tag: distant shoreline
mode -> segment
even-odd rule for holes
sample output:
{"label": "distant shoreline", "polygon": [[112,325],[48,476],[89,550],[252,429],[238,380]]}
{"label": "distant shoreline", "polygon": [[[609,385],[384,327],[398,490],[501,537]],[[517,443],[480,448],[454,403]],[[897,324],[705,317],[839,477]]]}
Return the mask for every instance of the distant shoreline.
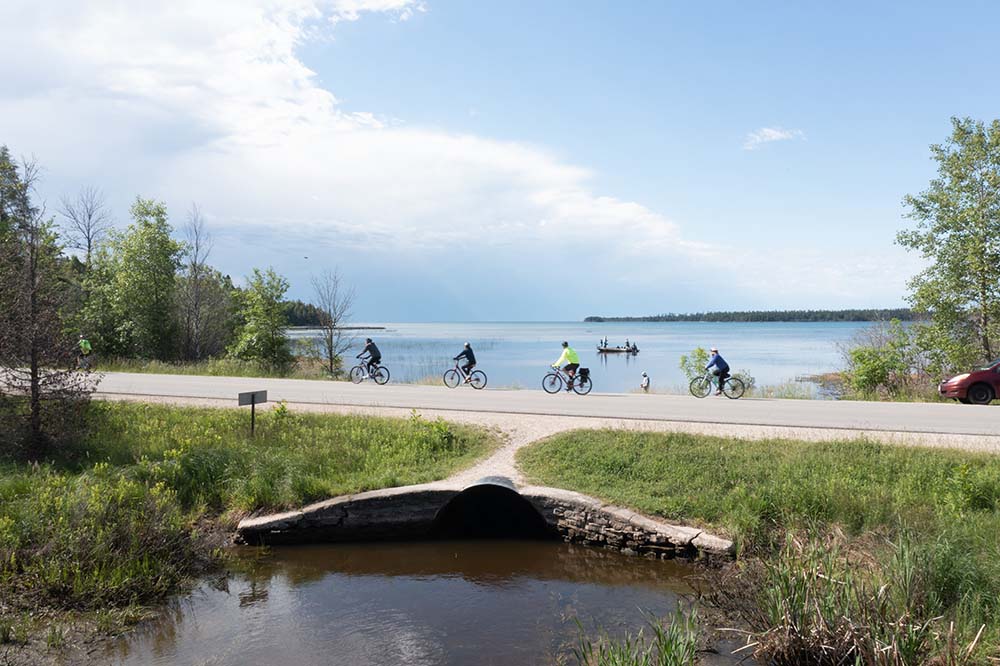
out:
{"label": "distant shoreline", "polygon": [[582,320],[586,323],[625,322],[692,322],[737,323],[768,322],[783,323],[834,322],[875,322],[896,319],[902,321],[912,321],[920,318],[918,314],[907,308],[889,309],[808,310],[738,311],[724,311],[680,314],[672,313],[644,316],[607,317],[601,316],[589,316]]}
{"label": "distant shoreline", "polygon": [[[337,328],[340,330],[351,331],[378,330],[386,330],[387,327],[383,326],[345,326]],[[316,325],[297,325],[295,326],[290,326],[286,327],[286,330],[315,330],[323,327]]]}

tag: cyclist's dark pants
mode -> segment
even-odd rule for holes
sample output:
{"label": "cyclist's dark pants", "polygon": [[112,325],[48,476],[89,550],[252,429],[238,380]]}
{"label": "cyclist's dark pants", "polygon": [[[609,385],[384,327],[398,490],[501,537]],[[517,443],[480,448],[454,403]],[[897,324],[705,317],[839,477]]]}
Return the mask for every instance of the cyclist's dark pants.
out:
{"label": "cyclist's dark pants", "polygon": [[579,363],[569,363],[562,369],[572,376],[574,376],[579,367]]}
{"label": "cyclist's dark pants", "polygon": [[461,368],[464,374],[468,377],[476,364],[474,363],[466,363]]}
{"label": "cyclist's dark pants", "polygon": [[718,379],[718,390],[721,391],[725,381],[730,375],[730,374],[728,369],[724,370],[714,369],[713,373]]}
{"label": "cyclist's dark pants", "polygon": [[375,357],[368,359],[367,367],[369,375],[373,375],[379,364],[381,360],[381,357]]}

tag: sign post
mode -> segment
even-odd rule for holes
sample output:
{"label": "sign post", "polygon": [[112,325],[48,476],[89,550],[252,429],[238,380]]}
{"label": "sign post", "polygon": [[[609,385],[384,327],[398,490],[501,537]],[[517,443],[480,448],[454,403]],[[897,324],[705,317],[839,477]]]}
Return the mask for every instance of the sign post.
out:
{"label": "sign post", "polygon": [[251,405],[251,436],[254,436],[255,430],[255,405],[259,403],[267,403],[267,390],[261,390],[259,391],[244,392],[238,394],[238,402],[239,406]]}

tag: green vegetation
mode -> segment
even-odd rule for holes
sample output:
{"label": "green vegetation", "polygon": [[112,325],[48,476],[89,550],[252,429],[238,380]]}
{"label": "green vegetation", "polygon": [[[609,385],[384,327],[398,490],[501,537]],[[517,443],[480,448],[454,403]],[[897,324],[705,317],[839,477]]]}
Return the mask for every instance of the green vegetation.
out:
{"label": "green vegetation", "polygon": [[902,246],[918,252],[930,264],[910,281],[910,301],[915,310],[928,314],[931,322],[917,329],[918,344],[927,352],[933,371],[965,371],[979,364],[992,362],[1000,351],[1000,120],[994,120],[988,125],[970,118],[952,118],[952,134],[944,144],[931,146],[932,157],[937,162],[938,175],[924,192],[904,199],[908,217],[916,222],[915,228],[901,232],[897,239]]}
{"label": "green vegetation", "polygon": [[25,464],[12,460],[0,461],[0,598],[5,599],[0,615],[0,626],[14,627],[14,613],[30,610],[106,610],[163,601],[212,560],[209,535],[250,512],[282,509],[341,494],[440,479],[488,452],[497,440],[483,430],[419,418],[401,419],[292,413],[282,404],[258,417],[257,437],[249,438],[247,414],[236,410],[212,410],[118,403],[93,403],[88,411],[89,432],[77,446],[42,464]]}
{"label": "green vegetation", "polygon": [[269,365],[256,362],[229,358],[215,358],[192,362],[169,362],[150,360],[113,358],[114,359],[99,359],[95,366],[97,370],[107,372],[119,372],[238,377],[309,379],[319,380],[331,378],[323,363],[316,359],[305,356],[297,356],[293,364],[286,368],[275,368]]}
{"label": "green vegetation", "polygon": [[285,308],[282,300],[289,286],[288,281],[270,269],[263,271],[254,269],[240,300],[243,323],[237,332],[235,341],[228,351],[233,358],[254,362],[280,372],[290,368],[294,360],[285,330],[286,326]]}
{"label": "green vegetation", "polygon": [[[875,650],[887,636],[904,645],[904,633],[921,659],[945,651],[951,621],[956,644],[969,645],[985,623],[979,650],[1000,648],[1000,558],[995,535],[1000,531],[1000,458],[959,451],[887,446],[864,441],[813,443],[780,440],[748,441],[683,434],[654,434],[604,430],[561,434],[521,451],[518,460],[533,482],[576,490],[670,520],[702,525],[735,538],[741,557],[734,589],[745,589],[743,610],[761,642],[760,657],[780,663],[836,663],[806,658],[803,651],[837,635],[854,637],[842,649]],[[877,621],[882,628],[868,644],[860,638]],[[919,659],[885,663],[923,663]]]}
{"label": "green vegetation", "polygon": [[883,321],[894,318],[904,321],[914,320],[916,316],[911,310],[904,308],[890,309],[807,310],[741,311],[726,311],[680,314],[671,313],[647,316],[627,317],[613,317],[589,316],[584,319],[585,322],[762,322],[866,322]]}
{"label": "green vegetation", "polygon": [[687,613],[680,607],[666,623],[653,618],[649,619],[645,628],[634,634],[629,632],[619,639],[613,639],[602,633],[597,639],[581,634],[578,645],[573,651],[574,659],[582,666],[689,666],[696,663],[699,635],[697,613],[693,610]]}

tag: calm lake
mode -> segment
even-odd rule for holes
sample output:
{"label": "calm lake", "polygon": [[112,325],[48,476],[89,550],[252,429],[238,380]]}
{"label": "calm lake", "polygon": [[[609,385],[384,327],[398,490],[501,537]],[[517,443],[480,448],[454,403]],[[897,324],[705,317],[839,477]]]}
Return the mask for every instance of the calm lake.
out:
{"label": "calm lake", "polygon": [[[684,389],[687,383],[677,365],[680,356],[699,346],[706,348],[715,346],[735,370],[751,373],[760,385],[780,384],[807,375],[831,371],[843,367],[839,347],[871,324],[865,323],[572,323],[379,323],[351,325],[381,327],[385,330],[359,330],[352,355],[358,353],[366,336],[372,337],[383,353],[383,364],[390,368],[392,381],[412,382],[427,379],[438,380],[467,340],[473,345],[480,368],[488,374],[490,387],[538,388],[547,368],[561,353],[560,343],[566,339],[580,354],[582,365],[590,368],[596,392],[625,392],[638,387],[643,370],[649,374],[654,389]],[[597,342],[606,336],[611,346],[635,343],[640,349],[638,356],[597,354]],[[307,330],[293,330],[293,338],[307,338],[316,334]]]}
{"label": "calm lake", "polygon": [[[677,607],[679,596],[692,591],[686,578],[703,572],[685,563],[629,557],[616,552],[554,542],[481,540],[403,543],[383,543],[277,547],[261,557],[247,549],[246,573],[200,587],[193,595],[178,602],[164,618],[120,640],[100,660],[125,665],[243,664],[334,665],[355,666],[481,664],[520,666],[557,663],[557,659],[571,657],[582,626],[589,634],[601,629],[615,637],[642,627],[650,613],[663,618]],[[722,655],[710,655],[700,664],[736,664],[743,655],[731,656],[732,647],[719,645]]]}

